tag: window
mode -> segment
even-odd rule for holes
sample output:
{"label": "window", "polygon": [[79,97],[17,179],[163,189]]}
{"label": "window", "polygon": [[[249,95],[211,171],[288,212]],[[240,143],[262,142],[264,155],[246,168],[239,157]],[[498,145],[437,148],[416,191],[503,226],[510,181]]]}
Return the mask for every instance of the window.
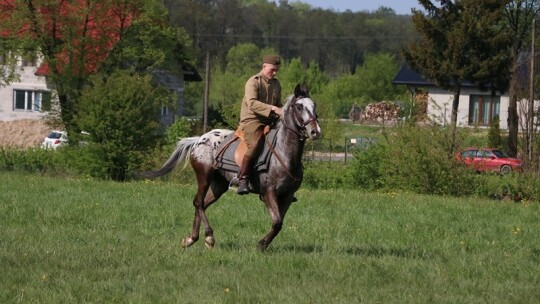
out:
{"label": "window", "polygon": [[500,96],[482,95],[470,95],[469,112],[469,125],[489,126],[494,117],[500,117]]}
{"label": "window", "polygon": [[162,106],[161,109],[161,116],[164,117],[168,115],[169,114],[169,110],[167,106]]}
{"label": "window", "polygon": [[42,91],[20,90],[14,90],[14,111],[31,111],[38,112],[49,111],[51,108],[51,96],[50,92]]}
{"label": "window", "polygon": [[23,67],[33,67],[37,66],[37,59],[35,55],[36,54],[24,54],[22,57],[22,63],[21,63]]}

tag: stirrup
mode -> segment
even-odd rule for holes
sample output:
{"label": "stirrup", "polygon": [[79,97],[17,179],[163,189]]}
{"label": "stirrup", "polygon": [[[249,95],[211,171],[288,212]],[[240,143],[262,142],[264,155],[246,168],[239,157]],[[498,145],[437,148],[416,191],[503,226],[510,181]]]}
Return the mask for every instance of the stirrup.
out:
{"label": "stirrup", "polygon": [[238,187],[236,193],[240,195],[245,195],[250,193],[249,186],[249,179],[244,176],[245,177],[240,178],[239,181]]}
{"label": "stirrup", "polygon": [[236,175],[234,178],[232,178],[229,184],[229,188],[230,190],[234,190],[236,192],[238,188],[239,183],[239,179]]}

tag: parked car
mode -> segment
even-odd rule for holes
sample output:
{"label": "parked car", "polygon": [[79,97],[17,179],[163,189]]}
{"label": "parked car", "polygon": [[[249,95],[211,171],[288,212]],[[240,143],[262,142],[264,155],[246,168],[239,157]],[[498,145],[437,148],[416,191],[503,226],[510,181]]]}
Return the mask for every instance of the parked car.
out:
{"label": "parked car", "polygon": [[67,134],[65,131],[53,130],[50,134],[45,137],[41,147],[45,149],[55,149],[67,143]]}
{"label": "parked car", "polygon": [[521,159],[510,157],[501,150],[492,148],[480,148],[470,147],[472,148],[467,148],[459,152],[456,156],[458,161],[462,162],[467,166],[473,168],[479,172],[484,172],[488,171],[493,172],[497,172],[503,174],[507,174],[513,171],[522,171],[523,163]]}

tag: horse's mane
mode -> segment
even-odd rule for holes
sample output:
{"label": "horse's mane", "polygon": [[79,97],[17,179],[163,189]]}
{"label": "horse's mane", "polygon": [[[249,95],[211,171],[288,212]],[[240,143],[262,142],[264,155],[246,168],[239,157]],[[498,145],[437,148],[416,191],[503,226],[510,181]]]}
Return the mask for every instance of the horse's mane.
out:
{"label": "horse's mane", "polygon": [[284,117],[288,110],[292,102],[291,102],[296,96],[298,99],[302,98],[309,97],[309,92],[307,87],[304,83],[303,85],[297,85],[295,89],[295,93],[290,95],[286,98],[282,108],[283,114],[280,118],[279,121],[281,122],[283,117]]}
{"label": "horse's mane", "polygon": [[292,94],[288,96],[285,100],[284,104],[282,108],[283,112],[286,112],[288,109],[294,96],[293,94]]}

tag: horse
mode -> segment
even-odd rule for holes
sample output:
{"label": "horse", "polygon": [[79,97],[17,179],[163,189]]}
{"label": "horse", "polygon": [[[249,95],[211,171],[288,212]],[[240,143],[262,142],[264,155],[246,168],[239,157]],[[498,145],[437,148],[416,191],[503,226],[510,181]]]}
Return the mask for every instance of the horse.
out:
{"label": "horse", "polygon": [[[296,85],[293,95],[287,97],[282,113],[274,127],[277,131],[273,146],[265,138],[265,143],[271,151],[268,164],[266,170],[251,174],[249,183],[250,187],[250,193],[257,193],[266,206],[272,221],[271,229],[258,242],[258,249],[264,252],[282,228],[284,216],[291,205],[296,199],[294,195],[301,185],[303,176],[302,157],[306,138],[317,140],[321,135],[321,129],[317,119],[316,106],[310,96],[306,85]],[[219,152],[218,148],[233,131],[221,129],[214,129],[198,137],[190,137],[179,140],[175,150],[161,168],[155,171],[142,172],[141,176],[147,178],[155,178],[171,172],[176,165],[184,162],[187,167],[187,157],[195,172],[197,183],[197,192],[193,200],[195,211],[191,233],[182,240],[182,246],[186,248],[194,244],[199,238],[200,224],[204,223],[205,233],[205,246],[210,249],[214,247],[215,241],[212,228],[205,213],[206,209],[215,202],[230,188],[231,182],[237,178],[237,172],[216,167],[215,162],[216,156]]]}

